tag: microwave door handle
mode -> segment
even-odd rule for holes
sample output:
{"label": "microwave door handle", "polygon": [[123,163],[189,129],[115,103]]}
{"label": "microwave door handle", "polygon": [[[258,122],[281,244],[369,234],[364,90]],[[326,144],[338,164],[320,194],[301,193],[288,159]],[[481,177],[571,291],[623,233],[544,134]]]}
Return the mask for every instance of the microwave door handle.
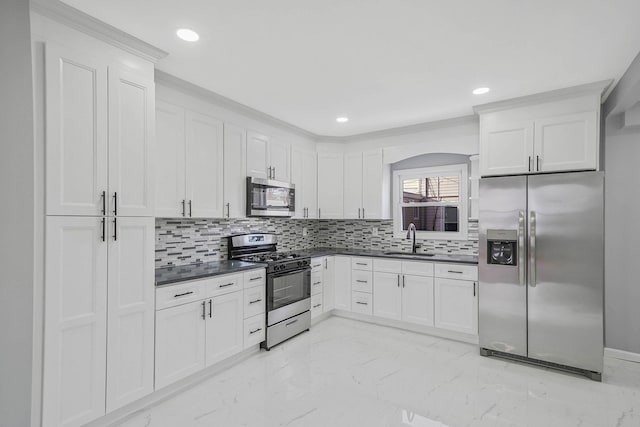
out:
{"label": "microwave door handle", "polygon": [[525,254],[525,215],[524,211],[519,211],[518,226],[518,268],[520,285],[526,285],[525,280],[526,265]]}
{"label": "microwave door handle", "polygon": [[530,211],[529,230],[529,245],[530,271],[530,275],[529,279],[531,288],[536,286],[536,216],[535,211]]}

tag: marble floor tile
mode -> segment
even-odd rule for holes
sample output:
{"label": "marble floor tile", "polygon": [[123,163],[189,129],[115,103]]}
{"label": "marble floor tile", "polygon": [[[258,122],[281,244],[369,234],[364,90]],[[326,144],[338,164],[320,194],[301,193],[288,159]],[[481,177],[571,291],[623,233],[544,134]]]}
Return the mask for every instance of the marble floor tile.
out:
{"label": "marble floor tile", "polygon": [[269,352],[264,351],[172,398],[137,413],[119,425],[126,427],[170,427],[239,426],[262,427],[288,426],[293,427],[358,427],[489,427],[640,427],[640,364],[609,360],[605,363],[604,383],[596,383],[584,378],[536,367],[480,356],[477,346],[331,316],[308,332],[276,347]]}

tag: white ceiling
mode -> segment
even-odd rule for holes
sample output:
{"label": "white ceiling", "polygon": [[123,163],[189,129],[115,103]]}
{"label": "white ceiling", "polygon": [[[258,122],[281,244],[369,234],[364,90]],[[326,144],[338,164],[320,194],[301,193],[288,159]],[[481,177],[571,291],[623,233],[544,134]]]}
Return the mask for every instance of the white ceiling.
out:
{"label": "white ceiling", "polygon": [[[343,136],[471,114],[473,105],[601,80],[621,77],[640,49],[639,0],[331,0],[62,0],[68,4],[158,47],[169,52],[169,56],[159,62],[157,68],[318,135]],[[201,40],[193,45],[176,38],[175,30],[182,27],[192,28],[200,34]],[[492,90],[488,95],[474,96],[470,91],[479,86],[489,86]],[[336,124],[335,118],[342,115],[350,117],[348,124]]]}

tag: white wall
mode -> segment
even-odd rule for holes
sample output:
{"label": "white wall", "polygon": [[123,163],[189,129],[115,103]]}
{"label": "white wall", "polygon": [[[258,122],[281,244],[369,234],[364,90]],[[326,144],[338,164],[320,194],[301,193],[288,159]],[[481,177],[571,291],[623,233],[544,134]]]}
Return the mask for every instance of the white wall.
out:
{"label": "white wall", "polygon": [[3,203],[0,213],[0,270],[2,274],[0,285],[0,426],[31,426],[33,325],[34,254],[34,150],[33,127],[33,94],[31,78],[31,56],[29,10],[29,0],[1,0],[0,5],[0,92],[0,127],[2,131],[0,165],[0,199]]}
{"label": "white wall", "polygon": [[607,116],[605,120],[605,272],[605,347],[640,353],[640,280],[637,264],[640,259],[640,191],[638,172],[638,165],[640,161],[640,128],[630,129],[623,129],[624,110],[640,101],[640,55],[639,55],[608,98],[603,110]]}

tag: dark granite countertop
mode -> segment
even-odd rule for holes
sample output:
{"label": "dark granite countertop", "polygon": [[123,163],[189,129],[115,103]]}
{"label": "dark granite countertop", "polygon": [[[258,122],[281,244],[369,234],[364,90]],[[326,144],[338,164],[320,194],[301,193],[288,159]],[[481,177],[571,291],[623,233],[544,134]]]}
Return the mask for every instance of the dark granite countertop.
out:
{"label": "dark granite countertop", "polygon": [[264,268],[266,264],[255,263],[233,260],[211,262],[170,267],[159,268],[155,270],[155,279],[157,287],[192,280],[215,276],[233,273],[241,271],[259,268]]}
{"label": "dark granite countertop", "polygon": [[478,256],[474,255],[440,254],[435,254],[432,256],[411,256],[411,254],[402,255],[390,254],[391,250],[385,251],[364,250],[353,248],[317,248],[306,251],[311,257],[334,255],[361,256],[366,257],[373,257],[399,259],[418,260],[429,262],[435,262],[458,263],[478,265]]}

